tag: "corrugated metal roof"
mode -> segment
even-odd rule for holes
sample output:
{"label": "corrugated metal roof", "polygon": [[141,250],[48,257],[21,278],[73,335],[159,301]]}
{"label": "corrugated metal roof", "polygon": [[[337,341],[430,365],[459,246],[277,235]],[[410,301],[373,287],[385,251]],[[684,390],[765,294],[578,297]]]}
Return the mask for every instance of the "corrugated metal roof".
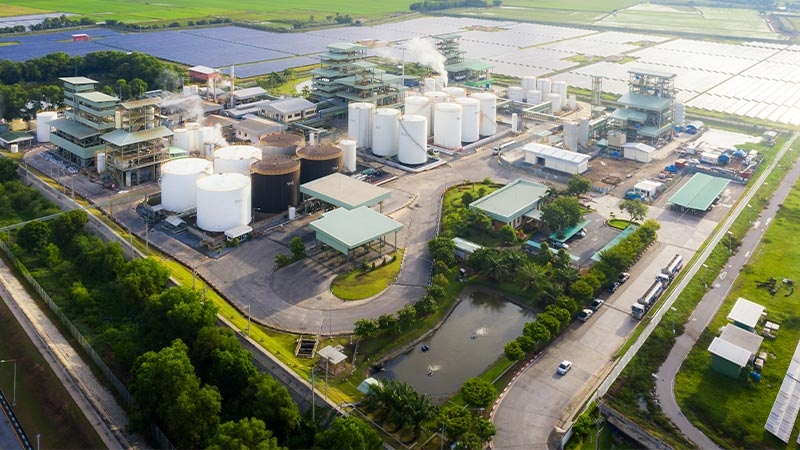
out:
{"label": "corrugated metal roof", "polygon": [[719,338],[746,350],[752,354],[756,354],[758,351],[764,338],[752,332],[747,331],[734,325],[727,325],[724,328]]}
{"label": "corrugated metal roof", "polygon": [[537,155],[553,158],[572,163],[579,164],[589,160],[591,156],[584,154],[536,143],[529,143],[524,146],[523,151],[532,152]]}
{"label": "corrugated metal roof", "polygon": [[740,297],[737,301],[729,314],[728,314],[727,319],[753,328],[755,327],[765,309],[764,306]]}
{"label": "corrugated metal roof", "polygon": [[237,123],[232,126],[236,129],[256,135],[259,135],[282,131],[287,128],[285,125],[265,119],[250,118]]}
{"label": "corrugated metal roof", "polygon": [[702,211],[706,211],[728,184],[729,180],[712,176],[705,174],[697,173],[676,193],[668,200],[670,203],[687,208]]}
{"label": "corrugated metal roof", "polygon": [[304,98],[295,97],[271,101],[261,105],[261,109],[275,112],[281,114],[291,114],[311,109],[317,107],[314,103],[309,101]]}
{"label": "corrugated metal roof", "polygon": [[469,206],[470,209],[477,209],[482,211],[496,220],[507,223],[530,212],[547,193],[548,187],[531,181],[518,179],[496,191],[486,196],[472,202]]}
{"label": "corrugated metal roof", "polygon": [[751,353],[746,350],[731,343],[723,340],[716,336],[708,348],[708,351],[715,355],[720,357],[737,365],[740,367],[744,367],[750,359]]}
{"label": "corrugated metal roof", "polygon": [[133,109],[150,106],[159,105],[162,101],[161,97],[155,97],[151,98],[148,98],[120,103],[120,106],[128,110]]}
{"label": "corrugated metal roof", "polygon": [[339,207],[353,209],[362,206],[372,206],[390,197],[391,191],[347,176],[339,173],[335,173],[300,185],[300,192],[312,196]]}
{"label": "corrugated metal roof", "polygon": [[627,72],[630,74],[640,74],[668,78],[675,78],[676,74],[671,72],[659,71],[647,69],[638,68],[636,69],[632,69]]}
{"label": "corrugated metal roof", "polygon": [[350,43],[332,43],[327,46],[328,49],[333,50],[345,51],[362,50],[368,48],[365,46],[360,44]]}
{"label": "corrugated metal roof", "polygon": [[316,233],[317,239],[343,253],[347,254],[350,250],[403,228],[403,224],[365,206],[350,210],[339,208],[323,214],[322,218],[308,224]]}
{"label": "corrugated metal roof", "polygon": [[649,153],[656,151],[656,148],[641,142],[637,142],[635,143],[629,143],[623,144],[623,148],[633,148],[635,149],[650,154]]}
{"label": "corrugated metal roof", "polygon": [[99,82],[89,78],[83,77],[63,77],[58,79],[64,82],[75,85],[88,84],[95,84]]}
{"label": "corrugated metal roof", "polygon": [[118,98],[106,94],[98,91],[91,91],[93,92],[77,93],[76,92],[75,96],[87,100],[91,102],[99,103],[104,102],[117,102]]}
{"label": "corrugated metal roof", "polygon": [[48,123],[51,127],[77,139],[82,139],[101,134],[101,132],[91,128],[73,120],[63,118],[54,120]]}
{"label": "corrugated metal roof", "polygon": [[647,118],[647,114],[643,112],[628,109],[618,108],[613,111],[609,116],[610,119],[623,120],[629,120],[637,122],[644,122]]}
{"label": "corrugated metal roof", "polygon": [[113,145],[120,147],[127,145],[168,137],[173,135],[174,132],[163,126],[153,128],[135,132],[127,132],[123,130],[115,130],[102,136],[101,139]]}
{"label": "corrugated metal roof", "polygon": [[236,90],[233,95],[237,99],[244,99],[251,98],[259,96],[263,96],[267,94],[266,90],[260,87],[256,86],[257,87],[253,87]]}
{"label": "corrugated metal roof", "polygon": [[625,93],[616,101],[619,103],[626,106],[655,111],[661,111],[668,108],[673,100],[659,97],[633,93]]}

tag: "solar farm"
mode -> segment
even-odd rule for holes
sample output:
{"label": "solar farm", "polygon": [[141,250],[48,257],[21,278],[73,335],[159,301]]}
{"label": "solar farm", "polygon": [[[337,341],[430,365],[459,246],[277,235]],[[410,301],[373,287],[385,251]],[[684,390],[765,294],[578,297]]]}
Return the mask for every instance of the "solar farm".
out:
{"label": "solar farm", "polygon": [[[677,73],[678,98],[689,107],[800,126],[800,46],[769,42],[721,43],[637,33],[593,30],[571,27],[465,18],[427,17],[407,21],[370,26],[335,28],[296,33],[274,33],[232,26],[142,33],[123,33],[101,28],[82,31],[92,36],[90,41],[73,42],[69,32],[0,39],[0,55],[5,59],[21,61],[59,51],[75,56],[103,50],[137,51],[182,64],[226,68],[235,64],[237,77],[255,77],[295,67],[313,65],[328,44],[339,42],[366,42],[377,43],[371,54],[414,62],[416,56],[402,50],[403,42],[432,34],[459,33],[466,58],[484,59],[493,65],[495,73],[518,77],[530,75],[566,81],[572,86],[590,90],[592,75],[603,76],[603,91],[618,94],[627,92],[628,69],[637,68]],[[581,60],[597,61],[590,65]]]}

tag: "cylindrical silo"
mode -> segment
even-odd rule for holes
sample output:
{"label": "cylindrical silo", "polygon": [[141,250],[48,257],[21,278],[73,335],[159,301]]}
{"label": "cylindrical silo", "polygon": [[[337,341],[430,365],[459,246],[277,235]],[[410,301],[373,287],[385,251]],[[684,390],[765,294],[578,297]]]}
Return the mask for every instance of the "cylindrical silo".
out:
{"label": "cylindrical silo", "polygon": [[285,211],[290,206],[297,206],[299,202],[300,170],[301,161],[281,156],[271,156],[253,164],[251,177],[252,187],[252,208],[256,208],[265,213],[277,213]]}
{"label": "cylindrical silo", "polygon": [[400,111],[392,108],[377,108],[373,121],[372,148],[372,153],[377,156],[384,157],[391,157],[397,155],[397,145],[398,127],[400,116]]}
{"label": "cylindrical silo", "polygon": [[536,89],[536,77],[534,76],[524,76],[521,81],[521,87],[526,91]]}
{"label": "cylindrical silo", "polygon": [[343,139],[339,144],[343,151],[344,165],[345,171],[349,173],[353,173],[357,170],[356,145],[356,141],[349,139]]}
{"label": "cylindrical silo", "polygon": [[535,90],[529,91],[528,98],[528,103],[533,104],[540,104],[543,102],[543,98],[542,91],[541,91],[537,89]]}
{"label": "cylindrical silo", "polygon": [[433,77],[435,82],[436,91],[442,91],[443,88],[447,86],[447,82],[446,75],[441,75],[439,76]]}
{"label": "cylindrical silo", "polygon": [[562,107],[561,100],[561,96],[557,93],[551,93],[546,95],[546,101],[551,101],[551,109],[554,114],[561,111]]}
{"label": "cylindrical silo", "polygon": [[519,118],[517,113],[512,113],[511,120],[511,126],[512,132],[516,133],[519,132]]}
{"label": "cylindrical silo", "polygon": [[542,93],[543,97],[550,93],[551,91],[551,80],[547,78],[537,79],[537,89],[541,91],[542,91]]}
{"label": "cylindrical silo", "polygon": [[522,102],[524,98],[524,91],[522,87],[518,86],[512,86],[508,88],[508,98],[513,101],[518,102]]}
{"label": "cylindrical silo", "polygon": [[173,142],[174,146],[180,148],[189,152],[191,151],[190,146],[191,146],[190,139],[190,133],[188,129],[184,128],[177,128],[173,130]]}
{"label": "cylindrical silo", "polygon": [[239,173],[225,173],[221,174],[213,174],[197,181],[196,189],[197,195],[197,211],[196,218],[197,226],[203,230],[213,232],[222,232],[238,226],[247,225],[252,220],[251,187],[251,182],[249,177]]}
{"label": "cylindrical silo", "polygon": [[151,129],[155,127],[155,108],[153,107],[147,107],[145,110],[145,128],[147,129]]}
{"label": "cylindrical silo", "polygon": [[479,99],[468,97],[464,97],[462,98],[457,98],[456,103],[460,104],[462,108],[462,123],[461,141],[470,143],[479,140],[480,118],[481,118],[480,113],[481,103]]}
{"label": "cylindrical silo", "polygon": [[563,81],[554,81],[551,85],[551,92],[560,94],[561,99],[561,103],[564,107],[567,103],[568,98],[567,97],[567,91],[568,87],[567,82]]}
{"label": "cylindrical silo", "polygon": [[342,172],[344,165],[342,149],[336,146],[326,144],[315,146],[308,146],[298,149],[297,155],[301,158],[301,184],[321,178],[334,173]]}
{"label": "cylindrical silo", "polygon": [[430,121],[431,115],[430,98],[425,96],[411,96],[405,98],[404,114],[409,115],[421,115],[425,117],[429,125],[428,133],[430,133]]}
{"label": "cylindrical silo", "polygon": [[580,119],[578,140],[578,144],[586,148],[588,147],[590,130],[589,122],[589,118],[584,117]]}
{"label": "cylindrical silo", "polygon": [[213,152],[214,162],[214,173],[239,173],[250,176],[250,169],[253,163],[262,159],[262,150],[256,147],[245,145],[232,145],[234,146],[223,147]]}
{"label": "cylindrical silo", "polygon": [[429,77],[424,79],[423,84],[423,91],[424,93],[436,91],[436,81],[433,77]]}
{"label": "cylindrical silo", "polygon": [[570,96],[569,94],[568,105],[569,109],[573,111],[577,109],[577,101],[576,96],[575,94],[571,94]]}
{"label": "cylindrical silo", "polygon": [[496,133],[496,97],[494,94],[487,92],[472,94],[471,98],[477,99],[481,102],[480,113],[480,121],[479,134],[482,136],[489,136]]}
{"label": "cylindrical silo", "polygon": [[348,104],[348,134],[349,138],[357,141],[358,148],[365,148],[371,146],[372,137],[373,117],[375,105],[371,103],[357,102]]}
{"label": "cylindrical silo", "polygon": [[102,152],[101,152],[96,155],[96,165],[97,171],[100,175],[101,174],[105,172],[107,168],[106,153]]}
{"label": "cylindrical silo", "polygon": [[462,87],[453,86],[451,87],[446,87],[442,88],[442,92],[446,93],[451,99],[461,98],[462,97],[466,97],[466,89]]}
{"label": "cylindrical silo", "polygon": [[161,176],[160,180],[161,190],[161,203],[167,211],[179,212],[196,206],[196,185],[197,181],[212,174],[212,162],[207,160],[198,158],[185,158],[171,161],[164,164],[161,168]]}
{"label": "cylindrical silo", "polygon": [[299,134],[281,133],[276,133],[268,135],[261,139],[259,143],[262,153],[262,157],[274,156],[278,155],[292,157],[296,155],[297,148],[303,146],[305,141],[303,136]]}
{"label": "cylindrical silo", "polygon": [[674,124],[677,126],[683,126],[685,122],[685,104],[680,102],[676,102],[674,110]]}
{"label": "cylindrical silo", "polygon": [[427,119],[421,115],[405,115],[399,120],[398,141],[398,161],[403,164],[416,165],[425,163],[427,160]]}
{"label": "cylindrical silo", "polygon": [[57,113],[53,111],[44,111],[36,114],[36,118],[37,126],[36,131],[37,141],[41,143],[46,142],[50,142],[50,134],[51,128],[49,124],[53,120],[57,119]]}
{"label": "cylindrical silo", "polygon": [[573,151],[577,151],[578,149],[579,123],[575,122],[570,122],[563,125],[563,140],[565,149]]}
{"label": "cylindrical silo", "polygon": [[454,103],[439,103],[434,105],[434,128],[434,144],[444,148],[457,148],[461,146],[461,131],[462,109],[461,105]]}
{"label": "cylindrical silo", "polygon": [[432,91],[424,94],[429,100],[430,115],[429,126],[429,135],[433,134],[434,129],[435,119],[434,108],[437,103],[443,103],[449,101],[449,97],[446,93],[437,91]]}

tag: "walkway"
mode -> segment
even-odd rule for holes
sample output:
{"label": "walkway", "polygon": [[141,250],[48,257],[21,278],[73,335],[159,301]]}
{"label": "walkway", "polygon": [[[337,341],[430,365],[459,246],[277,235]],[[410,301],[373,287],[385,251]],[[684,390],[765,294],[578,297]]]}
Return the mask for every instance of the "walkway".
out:
{"label": "walkway", "polygon": [[[719,448],[716,444],[686,418],[681,411],[674,396],[674,380],[684,360],[703,331],[711,321],[726,298],[742,267],[749,261],[780,205],[786,197],[800,174],[800,164],[795,164],[779,185],[767,207],[762,213],[759,219],[744,237],[738,250],[729,260],[727,266],[720,276],[713,283],[710,289],[699,303],[685,325],[684,334],[678,337],[667,359],[657,372],[656,392],[665,414],[687,438],[703,449]],[[799,136],[795,134],[781,150],[771,166],[758,180],[730,217],[726,224],[704,252],[706,256],[725,235],[730,225],[744,207],[748,207],[749,201],[783,155]],[[702,257],[697,263],[702,263],[706,258]]]}

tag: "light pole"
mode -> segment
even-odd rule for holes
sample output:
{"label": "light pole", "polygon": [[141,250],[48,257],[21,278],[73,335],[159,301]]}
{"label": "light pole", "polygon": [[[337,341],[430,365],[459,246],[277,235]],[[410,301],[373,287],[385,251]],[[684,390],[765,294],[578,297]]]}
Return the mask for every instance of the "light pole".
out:
{"label": "light pole", "polygon": [[705,269],[703,273],[704,273],[704,285],[706,289],[708,288],[707,277],[708,274],[707,273],[708,268],[709,268],[707,264],[703,263],[702,266]]}
{"label": "light pole", "polygon": [[13,372],[13,395],[12,406],[16,407],[16,367],[17,369],[16,360],[14,359],[9,359],[5,360],[0,360],[0,363],[5,363],[12,362],[14,363]]}
{"label": "light pole", "polygon": [[729,253],[732,253],[732,232],[728,231],[727,233],[729,238]]}
{"label": "light pole", "polygon": [[[672,322],[672,330],[674,336],[676,334],[675,329],[675,314],[671,314]],[[673,313],[677,313],[677,309],[674,307],[672,307],[670,308]]]}
{"label": "light pole", "polygon": [[40,450],[40,440],[41,434],[37,434],[36,436],[37,442],[37,450]]}

